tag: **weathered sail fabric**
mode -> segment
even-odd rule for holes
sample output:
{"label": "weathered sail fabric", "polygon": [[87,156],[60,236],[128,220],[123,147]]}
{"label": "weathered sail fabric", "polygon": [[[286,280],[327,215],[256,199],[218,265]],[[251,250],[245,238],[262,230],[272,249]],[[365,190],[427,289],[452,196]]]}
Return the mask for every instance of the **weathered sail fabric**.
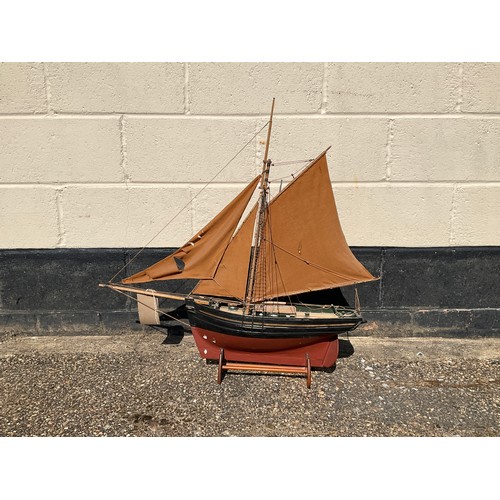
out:
{"label": "weathered sail fabric", "polygon": [[260,174],[229,204],[199,232],[184,245],[172,254],[142,271],[122,280],[123,283],[129,284],[171,279],[208,279],[213,277],[220,261],[250,199],[260,179]]}
{"label": "weathered sail fabric", "polygon": [[349,248],[340,224],[330,180],[325,153],[323,154],[304,171],[278,195],[270,203],[264,236],[265,240],[259,256],[258,269],[266,269],[265,274],[261,273],[257,277],[254,297],[256,301],[304,292],[350,285],[375,279],[355,257]]}
{"label": "weathered sail fabric", "polygon": [[257,211],[257,204],[251,211],[229,244],[225,253],[221,260],[216,272],[212,280],[201,280],[192,293],[203,295],[212,295],[222,297],[231,297],[243,300],[246,292],[246,286],[252,243],[255,220]]}
{"label": "weathered sail fabric", "polygon": [[[350,285],[375,279],[353,255],[347,244],[340,223],[331,186],[325,154],[323,154],[270,202],[264,233],[264,240],[259,253],[253,299],[257,301],[309,291]],[[198,294],[245,299],[246,286],[256,211],[255,207],[230,243],[212,280],[202,280],[193,292]]]}

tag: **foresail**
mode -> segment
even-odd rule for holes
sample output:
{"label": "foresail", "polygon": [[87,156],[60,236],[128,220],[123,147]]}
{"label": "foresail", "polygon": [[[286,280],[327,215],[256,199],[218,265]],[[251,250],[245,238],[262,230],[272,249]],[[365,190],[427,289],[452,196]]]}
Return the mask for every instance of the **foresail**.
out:
{"label": "foresail", "polygon": [[172,254],[142,271],[122,280],[123,283],[129,284],[171,279],[209,279],[213,277],[231,238],[260,179],[260,174],[229,204],[199,232],[184,245]]}
{"label": "foresail", "polygon": [[256,279],[262,281],[256,284],[253,300],[257,301],[304,292],[350,285],[375,279],[356,258],[352,253],[345,239],[338,216],[327,165],[326,157],[324,153],[278,195],[270,202],[267,219],[263,247],[260,252],[257,268],[264,270]]}

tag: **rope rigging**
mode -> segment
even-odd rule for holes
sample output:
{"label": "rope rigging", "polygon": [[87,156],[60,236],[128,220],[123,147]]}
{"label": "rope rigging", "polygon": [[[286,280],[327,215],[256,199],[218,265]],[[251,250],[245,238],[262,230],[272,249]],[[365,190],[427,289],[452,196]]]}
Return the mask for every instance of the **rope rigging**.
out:
{"label": "rope rigging", "polygon": [[[303,167],[302,167],[295,172],[282,177],[276,178],[269,180],[269,183],[272,183],[285,180],[285,179],[292,178],[292,179],[299,175],[302,170],[307,167],[307,165]],[[315,159],[308,159],[306,160],[294,161],[290,162],[286,162],[272,163],[271,166],[288,164],[299,163],[309,163]]]}
{"label": "rope rigging", "polygon": [[[337,271],[329,269],[298,256],[282,247],[270,241],[271,245],[281,250],[291,256],[305,263],[306,264],[325,272],[327,272],[334,275],[346,280],[349,280],[349,276],[347,276]],[[264,240],[267,241],[269,240]]]}
{"label": "rope rigging", "polygon": [[108,282],[112,283],[114,279],[148,247],[174,220],[197,198],[238,156],[258,135],[269,123],[269,121],[263,125],[241,149],[218,171],[198,193],[197,193],[174,215],[152,238],[127,262],[122,266],[119,270]]}
{"label": "rope rigging", "polygon": [[304,163],[313,161],[315,159],[305,159],[303,160],[295,160],[280,162],[273,162],[272,161],[271,166],[277,166],[293,164]]}

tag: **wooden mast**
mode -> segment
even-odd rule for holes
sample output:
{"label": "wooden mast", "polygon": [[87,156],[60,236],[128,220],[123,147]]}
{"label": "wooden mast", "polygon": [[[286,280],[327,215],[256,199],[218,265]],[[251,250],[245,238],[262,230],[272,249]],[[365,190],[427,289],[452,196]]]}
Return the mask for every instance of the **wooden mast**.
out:
{"label": "wooden mast", "polygon": [[245,299],[245,313],[248,314],[253,297],[256,277],[257,266],[261,243],[263,237],[267,207],[267,197],[269,186],[269,174],[271,162],[268,158],[275,99],[273,98],[268,128],[266,144],[262,168],[262,173],[260,186],[261,192],[259,200],[259,206],[256,219],[253,242],[254,242],[252,256],[247,281]]}
{"label": "wooden mast", "polygon": [[275,98],[273,98],[270,116],[267,137],[265,150],[262,170],[261,185],[261,189],[267,189],[268,185],[268,181],[270,168],[270,161],[268,161],[268,156],[270,141],[272,125],[273,115],[274,110]]}

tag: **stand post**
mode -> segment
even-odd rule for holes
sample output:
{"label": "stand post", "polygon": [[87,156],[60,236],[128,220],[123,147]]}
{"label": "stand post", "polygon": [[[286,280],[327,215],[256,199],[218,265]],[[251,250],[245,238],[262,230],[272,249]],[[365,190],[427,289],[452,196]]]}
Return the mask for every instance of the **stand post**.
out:
{"label": "stand post", "polygon": [[217,383],[221,384],[225,372],[229,370],[240,371],[262,372],[267,373],[295,373],[305,375],[307,388],[311,388],[311,364],[309,354],[306,353],[305,366],[293,366],[285,365],[263,364],[245,363],[235,362],[226,362],[224,358],[224,350],[221,347],[219,357]]}

